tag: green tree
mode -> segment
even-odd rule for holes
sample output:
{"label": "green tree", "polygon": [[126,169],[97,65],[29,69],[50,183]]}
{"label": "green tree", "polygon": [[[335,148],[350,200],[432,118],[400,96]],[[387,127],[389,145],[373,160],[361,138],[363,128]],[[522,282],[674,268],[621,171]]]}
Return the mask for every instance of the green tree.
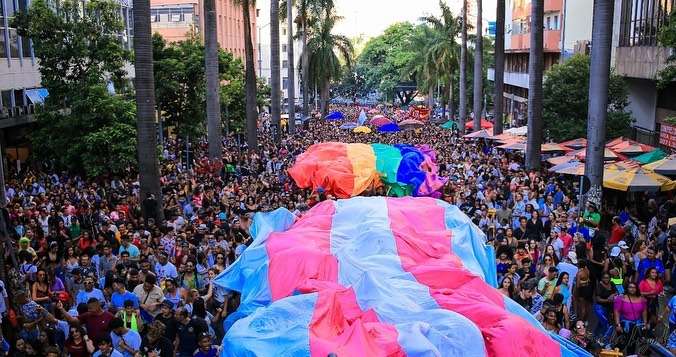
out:
{"label": "green tree", "polygon": [[[205,48],[196,36],[191,36],[186,40],[169,44],[157,33],[153,37],[153,48],[155,83],[155,90],[157,101],[157,107],[166,125],[176,127],[178,135],[196,137],[205,134],[204,118],[206,114],[205,109],[206,104]],[[233,105],[234,101],[245,101],[244,89],[239,85],[243,83],[244,69],[240,60],[235,58],[229,53],[219,49],[218,54],[218,64],[219,82],[221,83],[220,98]],[[229,111],[221,107],[221,113],[229,112],[230,118],[242,119],[234,116]],[[231,94],[233,98],[223,97],[223,92]]]}
{"label": "green tree", "polygon": [[[382,35],[370,39],[357,59],[355,70],[359,76],[363,77],[365,81],[365,90],[370,91],[379,91],[387,101],[394,97],[394,88],[402,79],[402,73],[415,62],[420,52],[416,52],[416,43],[423,29],[408,22],[401,22],[389,26]],[[408,78],[405,80],[413,80],[416,78]]]}
{"label": "green tree", "polygon": [[[676,48],[676,8],[673,9],[668,19],[658,36],[658,40],[661,45],[668,48]],[[664,88],[676,80],[676,53],[675,53],[668,57],[666,67],[658,73],[658,88]]]}
{"label": "green tree", "polygon": [[346,62],[347,66],[351,68],[351,60],[353,53],[353,48],[349,39],[342,35],[337,35],[333,33],[336,22],[340,20],[340,17],[336,16],[332,8],[326,7],[323,12],[319,14],[319,20],[313,27],[308,43],[308,60],[309,66],[308,71],[310,80],[320,92],[321,104],[320,106],[323,117],[328,114],[328,110],[329,92],[331,81],[336,80],[341,76],[341,64],[340,59]]}
{"label": "green tree", "polygon": [[124,29],[118,1],[100,0],[85,2],[66,0],[60,2],[58,15],[46,0],[34,0],[27,11],[19,14],[14,23],[20,34],[31,38],[34,45],[34,53],[38,60],[43,85],[49,92],[44,108],[37,115],[37,126],[30,137],[35,154],[41,159],[52,161],[58,167],[93,176],[123,172],[136,164],[136,142],[135,109],[133,103],[121,96],[111,95],[106,88],[109,82],[122,83],[125,74],[123,66],[131,55],[123,46],[118,36]]}
{"label": "green tree", "polygon": [[[544,97],[543,102],[543,117],[545,132],[549,138],[558,141],[563,141],[587,136],[587,118],[589,98],[590,57],[585,55],[575,55],[562,64],[558,64],[552,67],[546,74],[543,86]],[[629,103],[627,86],[623,78],[616,74],[611,74],[608,91],[608,114],[606,139],[627,135],[631,124],[631,113],[627,112],[627,107]]]}

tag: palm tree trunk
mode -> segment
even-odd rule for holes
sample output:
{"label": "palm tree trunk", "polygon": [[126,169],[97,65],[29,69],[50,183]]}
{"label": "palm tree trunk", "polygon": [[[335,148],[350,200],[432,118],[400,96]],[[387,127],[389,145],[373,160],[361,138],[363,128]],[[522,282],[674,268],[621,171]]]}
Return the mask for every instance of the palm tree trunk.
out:
{"label": "palm tree trunk", "polygon": [[302,69],[303,91],[303,116],[308,118],[309,114],[309,91],[310,93],[309,80],[308,56],[307,49],[307,25],[305,17],[301,18],[302,24],[302,48],[301,63]]}
{"label": "palm tree trunk", "polygon": [[587,194],[587,200],[599,206],[601,204],[602,194],[603,173],[604,169],[603,163],[605,144],[608,95],[613,24],[613,2],[595,0],[593,11],[592,45],[590,68],[589,100],[588,111],[588,123],[587,138],[588,142],[586,153],[585,171],[591,182],[591,187]]}
{"label": "palm tree trunk", "polygon": [[217,24],[215,4],[215,0],[204,0],[205,24],[205,54],[206,96],[207,128],[209,158],[212,160],[220,159],[222,152],[222,131],[220,111],[220,96],[218,52],[217,29]]}
{"label": "palm tree trunk", "polygon": [[494,100],[494,116],[495,120],[494,131],[494,135],[500,135],[503,131],[503,119],[504,73],[504,60],[505,56],[504,51],[504,46],[505,10],[505,0],[497,0],[496,19],[495,55],[495,68],[494,81],[495,85]]}
{"label": "palm tree trunk", "polygon": [[483,92],[483,44],[482,21],[482,0],[477,0],[477,14],[476,35],[475,58],[474,62],[473,85],[473,113],[474,111],[473,127],[474,131],[480,130],[480,121],[482,116]]}
{"label": "palm tree trunk", "polygon": [[455,110],[454,105],[453,87],[452,84],[452,74],[449,78],[448,88],[449,96],[448,106],[449,108],[449,119],[452,120],[454,119]]}
{"label": "palm tree trunk", "polygon": [[[157,202],[157,212],[153,212],[158,222],[164,221],[161,196],[159,165],[157,154],[157,134],[155,120],[155,104],[153,62],[150,17],[150,0],[133,0],[134,12],[133,11],[134,20],[135,84],[135,91],[137,111],[137,142],[140,195],[139,200],[143,201],[149,194],[153,194]],[[147,216],[146,211],[143,216]]]}
{"label": "palm tree trunk", "polygon": [[544,0],[533,0],[531,3],[531,25],[529,61],[529,81],[528,104],[528,134],[526,152],[526,167],[530,170],[540,169],[541,159],[542,129],[543,125],[542,118],[543,96],[543,90],[542,86],[543,78],[543,26]]}
{"label": "palm tree trunk", "polygon": [[281,139],[280,114],[281,116],[280,99],[281,88],[280,83],[280,47],[279,24],[279,0],[270,0],[270,18],[271,54],[270,62],[271,70],[271,77],[270,81],[271,85],[271,119],[274,129],[274,139],[279,143]]}
{"label": "palm tree trunk", "polygon": [[328,79],[325,79],[321,85],[320,92],[320,110],[322,114],[321,115],[322,119],[328,115],[329,99],[329,88],[330,84]]}
{"label": "palm tree trunk", "polygon": [[430,85],[428,91],[428,106],[430,110],[432,110],[434,105],[434,86],[432,85]]}
{"label": "palm tree trunk", "polygon": [[460,94],[459,103],[459,110],[458,127],[461,135],[464,134],[467,105],[467,63],[467,0],[463,0],[462,13],[461,36],[460,70],[459,96]]}
{"label": "palm tree trunk", "polygon": [[254,62],[253,45],[251,35],[250,0],[242,0],[242,7],[244,23],[245,61],[245,65],[246,109],[247,142],[249,150],[257,150],[257,113],[256,92],[257,88],[256,76],[254,66]]}
{"label": "palm tree trunk", "polygon": [[289,132],[294,134],[295,128],[295,68],[294,47],[293,24],[293,2],[287,0],[287,4],[288,38],[287,52],[288,54],[288,82],[288,112],[289,116],[288,123]]}

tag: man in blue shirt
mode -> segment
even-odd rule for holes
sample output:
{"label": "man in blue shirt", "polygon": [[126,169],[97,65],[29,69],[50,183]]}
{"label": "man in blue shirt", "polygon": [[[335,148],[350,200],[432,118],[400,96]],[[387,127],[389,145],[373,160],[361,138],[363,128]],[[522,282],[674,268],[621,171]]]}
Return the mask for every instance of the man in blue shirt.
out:
{"label": "man in blue shirt", "polygon": [[139,302],[137,296],[131,292],[127,291],[125,285],[125,281],[120,278],[116,278],[113,282],[113,287],[114,291],[111,296],[111,303],[113,308],[117,311],[123,309],[125,301],[129,300],[133,302],[134,309],[139,309]]}
{"label": "man in blue shirt", "polygon": [[664,278],[664,274],[665,270],[661,260],[655,258],[655,248],[647,248],[647,257],[640,260],[637,270],[638,277],[637,282],[641,282],[643,280],[648,269],[655,268],[662,279]]}
{"label": "man in blue shirt", "polygon": [[124,355],[113,348],[112,340],[109,336],[105,336],[100,340],[99,340],[97,345],[98,349],[91,357],[102,357],[106,356],[113,357],[124,357]]}
{"label": "man in blue shirt", "polygon": [[131,243],[131,239],[132,238],[127,235],[126,235],[122,237],[122,244],[119,249],[119,254],[120,254],[125,251],[129,253],[130,260],[136,261],[139,259],[140,255],[140,250],[135,245]]}
{"label": "man in blue shirt", "polygon": [[137,332],[126,327],[123,320],[119,318],[116,318],[111,321],[110,325],[111,331],[110,335],[114,348],[125,357],[133,357],[140,350],[141,342],[141,337]]}
{"label": "man in blue shirt", "polygon": [[76,305],[83,304],[87,304],[90,298],[96,298],[100,302],[102,307],[105,309],[106,300],[102,291],[94,287],[95,285],[94,278],[90,276],[84,279],[84,290],[79,291],[76,297]]}

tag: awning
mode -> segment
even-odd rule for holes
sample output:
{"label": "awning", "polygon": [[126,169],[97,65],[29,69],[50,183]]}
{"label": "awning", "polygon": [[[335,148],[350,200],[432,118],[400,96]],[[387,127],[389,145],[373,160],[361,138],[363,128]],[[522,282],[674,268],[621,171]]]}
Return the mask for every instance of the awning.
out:
{"label": "awning", "polygon": [[36,89],[29,89],[24,92],[26,92],[26,96],[28,97],[32,104],[43,104],[45,100],[45,99],[48,95],[48,90],[44,88],[38,88]]}

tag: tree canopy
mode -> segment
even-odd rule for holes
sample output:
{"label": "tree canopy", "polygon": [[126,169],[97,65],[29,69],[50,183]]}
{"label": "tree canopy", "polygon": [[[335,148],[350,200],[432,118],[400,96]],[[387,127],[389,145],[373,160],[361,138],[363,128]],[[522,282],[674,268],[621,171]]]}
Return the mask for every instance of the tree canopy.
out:
{"label": "tree canopy", "polygon": [[[590,58],[585,55],[575,55],[562,64],[555,65],[546,73],[543,86],[544,96],[543,110],[544,128],[547,136],[556,141],[563,141],[586,136],[587,126],[589,78],[590,72]],[[627,112],[628,100],[628,90],[623,78],[617,74],[611,73],[608,94],[607,138],[611,138],[626,135],[631,123],[631,113]]]}

